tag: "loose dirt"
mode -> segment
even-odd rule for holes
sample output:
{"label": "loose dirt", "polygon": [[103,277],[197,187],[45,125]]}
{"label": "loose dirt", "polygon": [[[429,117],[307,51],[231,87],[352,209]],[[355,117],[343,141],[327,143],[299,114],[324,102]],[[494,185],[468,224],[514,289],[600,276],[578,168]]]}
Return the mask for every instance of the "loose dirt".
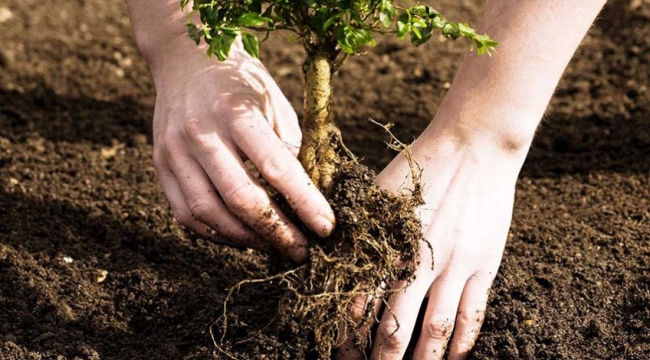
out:
{"label": "loose dirt", "polygon": [[[155,94],[150,77],[133,43],[123,2],[6,0],[0,4],[0,282],[0,359],[209,359],[214,349],[208,332],[210,324],[220,316],[227,289],[243,279],[272,275],[267,257],[255,252],[221,247],[184,232],[172,219],[151,163],[150,122]],[[650,357],[650,153],[650,8],[644,0],[612,0],[578,51],[557,90],[519,180],[513,223],[501,270],[495,282],[485,323],[472,359],[646,359]],[[394,155],[383,146],[384,130],[368,122],[366,118],[395,123],[394,132],[406,142],[421,132],[434,113],[467,46],[440,40],[418,49],[397,41],[384,41],[366,56],[353,59],[335,79],[337,117],[349,147],[374,169],[381,169]],[[275,38],[261,57],[297,110],[301,103],[300,46]],[[296,359],[291,341],[278,342],[271,337],[259,337],[241,344],[241,355],[251,359]],[[273,317],[276,304],[265,302],[268,294],[250,290],[237,295],[237,305],[268,311],[250,318],[261,328]],[[474,2],[444,0],[437,6],[453,19],[476,18],[480,10]]]}

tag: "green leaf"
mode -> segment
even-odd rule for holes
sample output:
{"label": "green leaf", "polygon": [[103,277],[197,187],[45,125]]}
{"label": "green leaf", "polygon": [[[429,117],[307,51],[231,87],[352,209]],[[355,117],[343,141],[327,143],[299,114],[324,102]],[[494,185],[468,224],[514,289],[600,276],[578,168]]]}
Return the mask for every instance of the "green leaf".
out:
{"label": "green leaf", "polygon": [[351,26],[341,26],[336,29],[336,39],[343,52],[352,55],[358,53],[360,47],[368,45],[374,46],[376,43],[373,35],[371,31],[366,29],[357,29]]}
{"label": "green leaf", "polygon": [[262,27],[269,24],[273,20],[269,18],[262,17],[259,13],[250,12],[244,14],[240,16],[237,22],[241,26],[252,28]]}
{"label": "green leaf", "polygon": [[428,26],[425,20],[421,18],[413,17],[411,20],[412,27],[416,27],[414,26],[420,27],[424,27]]}
{"label": "green leaf", "polygon": [[443,19],[440,17],[436,17],[431,20],[431,24],[433,28],[438,29],[443,28],[446,24],[447,22]]}
{"label": "green leaf", "polygon": [[351,41],[349,33],[351,27],[345,26],[339,26],[336,30],[336,39],[338,44],[343,52],[351,55],[355,54],[356,50],[353,43]]}
{"label": "green leaf", "polygon": [[411,24],[410,17],[408,13],[402,13],[399,17],[397,21],[397,36],[402,39],[403,38],[411,31]]}
{"label": "green leaf", "polygon": [[417,5],[413,7],[410,10],[413,15],[418,16],[429,19],[432,18],[437,17],[441,16],[439,15],[441,14],[432,7],[427,5]]}
{"label": "green leaf", "polygon": [[473,42],[476,47],[476,52],[477,50],[478,55],[482,55],[486,53],[490,56],[495,49],[498,44],[499,43],[491,39],[486,35],[478,35],[477,38],[473,39]]}
{"label": "green leaf", "polygon": [[341,14],[339,13],[328,18],[324,23],[321,30],[326,31],[341,17]]}
{"label": "green leaf", "polygon": [[442,29],[442,33],[444,37],[454,40],[455,40],[460,36],[460,32],[458,26],[455,24],[451,23],[447,23]]}
{"label": "green leaf", "polygon": [[228,57],[231,47],[237,37],[227,33],[223,33],[219,35],[214,37],[213,37],[210,43],[210,52],[216,56],[219,61],[225,61]]}
{"label": "green leaf", "polygon": [[395,9],[391,2],[387,0],[382,0],[382,4],[380,5],[379,12],[379,19],[383,26],[389,28],[394,18],[395,13]]}
{"label": "green leaf", "polygon": [[188,23],[187,25],[189,38],[193,40],[197,45],[199,44],[204,33],[196,25],[192,23]]}
{"label": "green leaf", "polygon": [[244,30],[249,29],[265,31],[267,36],[272,31],[279,29],[289,29],[309,47],[313,45],[323,45],[321,51],[331,52],[332,57],[340,52],[348,54],[358,54],[364,46],[375,45],[374,33],[395,32],[400,39],[409,36],[412,43],[418,46],[430,40],[433,32],[439,29],[444,37],[454,40],[462,36],[470,41],[473,49],[480,54],[489,53],[494,50],[497,43],[485,35],[480,35],[466,23],[456,23],[447,21],[438,11],[419,0],[410,1],[413,6],[404,5],[404,1],[387,0],[194,0],[193,4],[188,0],[178,0],[181,6],[192,7],[192,14],[199,13],[202,24],[187,24],[188,36],[199,45],[203,41],[208,44],[208,52],[221,60],[225,60],[236,37],[241,35],[244,48],[251,56],[258,57],[260,44],[263,40]]}
{"label": "green leaf", "polygon": [[466,23],[459,23],[458,26],[460,34],[465,37],[473,37],[477,35],[476,31],[472,28]]}
{"label": "green leaf", "polygon": [[235,36],[239,35],[240,31],[241,30],[237,27],[233,26],[222,26],[217,29],[219,30],[225,34],[227,34],[231,36]]}
{"label": "green leaf", "polygon": [[375,41],[371,31],[364,29],[355,29],[350,32],[350,35],[354,44],[357,48],[361,46],[370,45],[375,45]]}
{"label": "green leaf", "polygon": [[247,33],[242,33],[242,41],[245,51],[249,54],[254,58],[259,58],[259,43],[258,39],[254,35]]}
{"label": "green leaf", "polygon": [[418,24],[412,24],[411,29],[411,36],[416,38],[421,40],[422,36],[419,29],[422,27]]}
{"label": "green leaf", "polygon": [[418,37],[414,36],[415,31],[413,32],[411,37],[411,41],[415,46],[419,46],[429,41],[431,38],[434,30],[432,26],[428,26],[423,28],[419,28],[419,30],[420,36]]}

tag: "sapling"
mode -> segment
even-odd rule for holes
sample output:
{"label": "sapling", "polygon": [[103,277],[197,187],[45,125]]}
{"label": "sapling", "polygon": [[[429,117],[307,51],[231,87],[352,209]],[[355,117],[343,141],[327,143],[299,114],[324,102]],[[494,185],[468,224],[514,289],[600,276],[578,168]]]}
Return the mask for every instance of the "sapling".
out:
{"label": "sapling", "polygon": [[[303,65],[304,81],[304,113],[301,124],[303,136],[299,159],[309,176],[330,201],[337,218],[337,226],[330,239],[313,239],[310,249],[310,261],[266,280],[285,288],[286,294],[278,301],[281,308],[280,322],[299,321],[300,327],[313,334],[314,347],[321,358],[329,357],[331,350],[343,341],[349,332],[355,335],[361,352],[368,342],[363,331],[372,320],[371,299],[386,299],[392,291],[386,285],[397,281],[412,282],[418,261],[419,247],[424,242],[415,210],[422,203],[416,167],[413,163],[413,187],[410,194],[393,195],[374,186],[374,174],[358,165],[354,157],[343,145],[342,138],[331,111],[333,75],[350,56],[359,55],[376,44],[376,34],[392,34],[402,39],[407,38],[416,46],[426,43],[437,33],[449,39],[468,38],[478,55],[492,52],[498,44],[487,35],[478,33],[466,23],[450,22],[430,5],[386,0],[194,0],[188,22],[188,35],[198,44],[202,41],[208,44],[207,56],[215,56],[221,61],[226,59],[234,42],[240,38],[244,48],[252,57],[259,57],[259,40],[252,32],[268,37],[269,33],[279,30],[289,31],[302,43],[306,54]],[[349,314],[354,298],[365,295],[368,301],[361,319],[353,319]],[[225,300],[221,331],[226,332]],[[226,355],[231,356],[217,341],[217,348]],[[408,148],[400,144],[399,148],[408,156]],[[200,25],[193,21],[195,14],[200,16]],[[181,0],[181,6],[185,7],[190,0]]]}
{"label": "sapling", "polygon": [[[302,43],[307,53],[303,66],[304,76],[304,115],[301,126],[304,138],[299,157],[308,174],[325,193],[329,190],[338,159],[335,147],[341,136],[331,113],[332,89],[332,76],[350,56],[360,54],[369,46],[375,45],[375,33],[393,33],[400,38],[410,37],[412,43],[419,46],[429,41],[437,29],[448,39],[469,38],[479,54],[492,51],[497,44],[489,36],[479,34],[466,23],[455,23],[447,20],[431,6],[418,3],[409,7],[402,7],[389,0],[277,0],[273,1],[251,0],[194,0],[193,11],[199,13],[202,26],[188,22],[189,36],[198,43],[203,39],[208,45],[208,55],[214,55],[220,60],[225,60],[235,39],[240,36],[246,51],[253,57],[259,57],[259,41],[250,31],[264,32],[267,36],[271,31],[284,30],[293,32]],[[188,4],[189,0],[181,0],[182,7]]]}

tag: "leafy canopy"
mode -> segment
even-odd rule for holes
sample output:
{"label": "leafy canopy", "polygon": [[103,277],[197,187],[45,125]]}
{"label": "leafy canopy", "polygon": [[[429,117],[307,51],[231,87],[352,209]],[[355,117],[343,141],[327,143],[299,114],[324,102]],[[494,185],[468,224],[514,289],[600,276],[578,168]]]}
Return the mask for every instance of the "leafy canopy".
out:
{"label": "leafy canopy", "polygon": [[[456,23],[448,21],[432,7],[418,2],[410,6],[403,7],[390,0],[194,0],[192,12],[188,21],[189,35],[198,45],[202,38],[209,45],[208,55],[214,54],[220,60],[225,60],[237,36],[241,36],[245,50],[254,57],[259,57],[259,39],[249,31],[260,31],[268,33],[272,31],[282,29],[294,32],[303,42],[308,51],[323,51],[335,56],[339,54],[348,55],[360,54],[365,47],[375,45],[375,33],[393,33],[400,38],[410,37],[411,42],[418,46],[430,40],[435,30],[439,30],[444,37],[454,40],[460,37],[464,37],[470,40],[479,55],[493,51],[498,43],[485,34],[479,34],[466,23]],[[198,11],[202,26],[197,26],[189,20]],[[185,7],[190,0],[181,0],[181,6]]]}

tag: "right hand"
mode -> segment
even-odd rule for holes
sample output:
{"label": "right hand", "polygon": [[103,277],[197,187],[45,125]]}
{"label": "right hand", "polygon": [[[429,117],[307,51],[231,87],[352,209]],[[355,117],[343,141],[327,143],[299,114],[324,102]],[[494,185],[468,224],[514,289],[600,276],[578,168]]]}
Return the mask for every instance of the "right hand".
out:
{"label": "right hand", "polygon": [[154,163],[175,218],[182,224],[202,235],[223,243],[269,251],[274,248],[296,261],[303,261],[307,255],[305,236],[272,201],[264,187],[248,172],[244,161],[250,160],[269,184],[284,196],[305,225],[321,236],[329,235],[334,226],[334,215],[327,201],[309,178],[296,158],[301,144],[301,133],[295,112],[261,62],[250,57],[236,41],[229,57],[225,62],[206,59],[205,46],[198,47],[185,36],[179,36],[156,54],[150,54],[148,60],[155,82],[157,94],[153,123]]}

